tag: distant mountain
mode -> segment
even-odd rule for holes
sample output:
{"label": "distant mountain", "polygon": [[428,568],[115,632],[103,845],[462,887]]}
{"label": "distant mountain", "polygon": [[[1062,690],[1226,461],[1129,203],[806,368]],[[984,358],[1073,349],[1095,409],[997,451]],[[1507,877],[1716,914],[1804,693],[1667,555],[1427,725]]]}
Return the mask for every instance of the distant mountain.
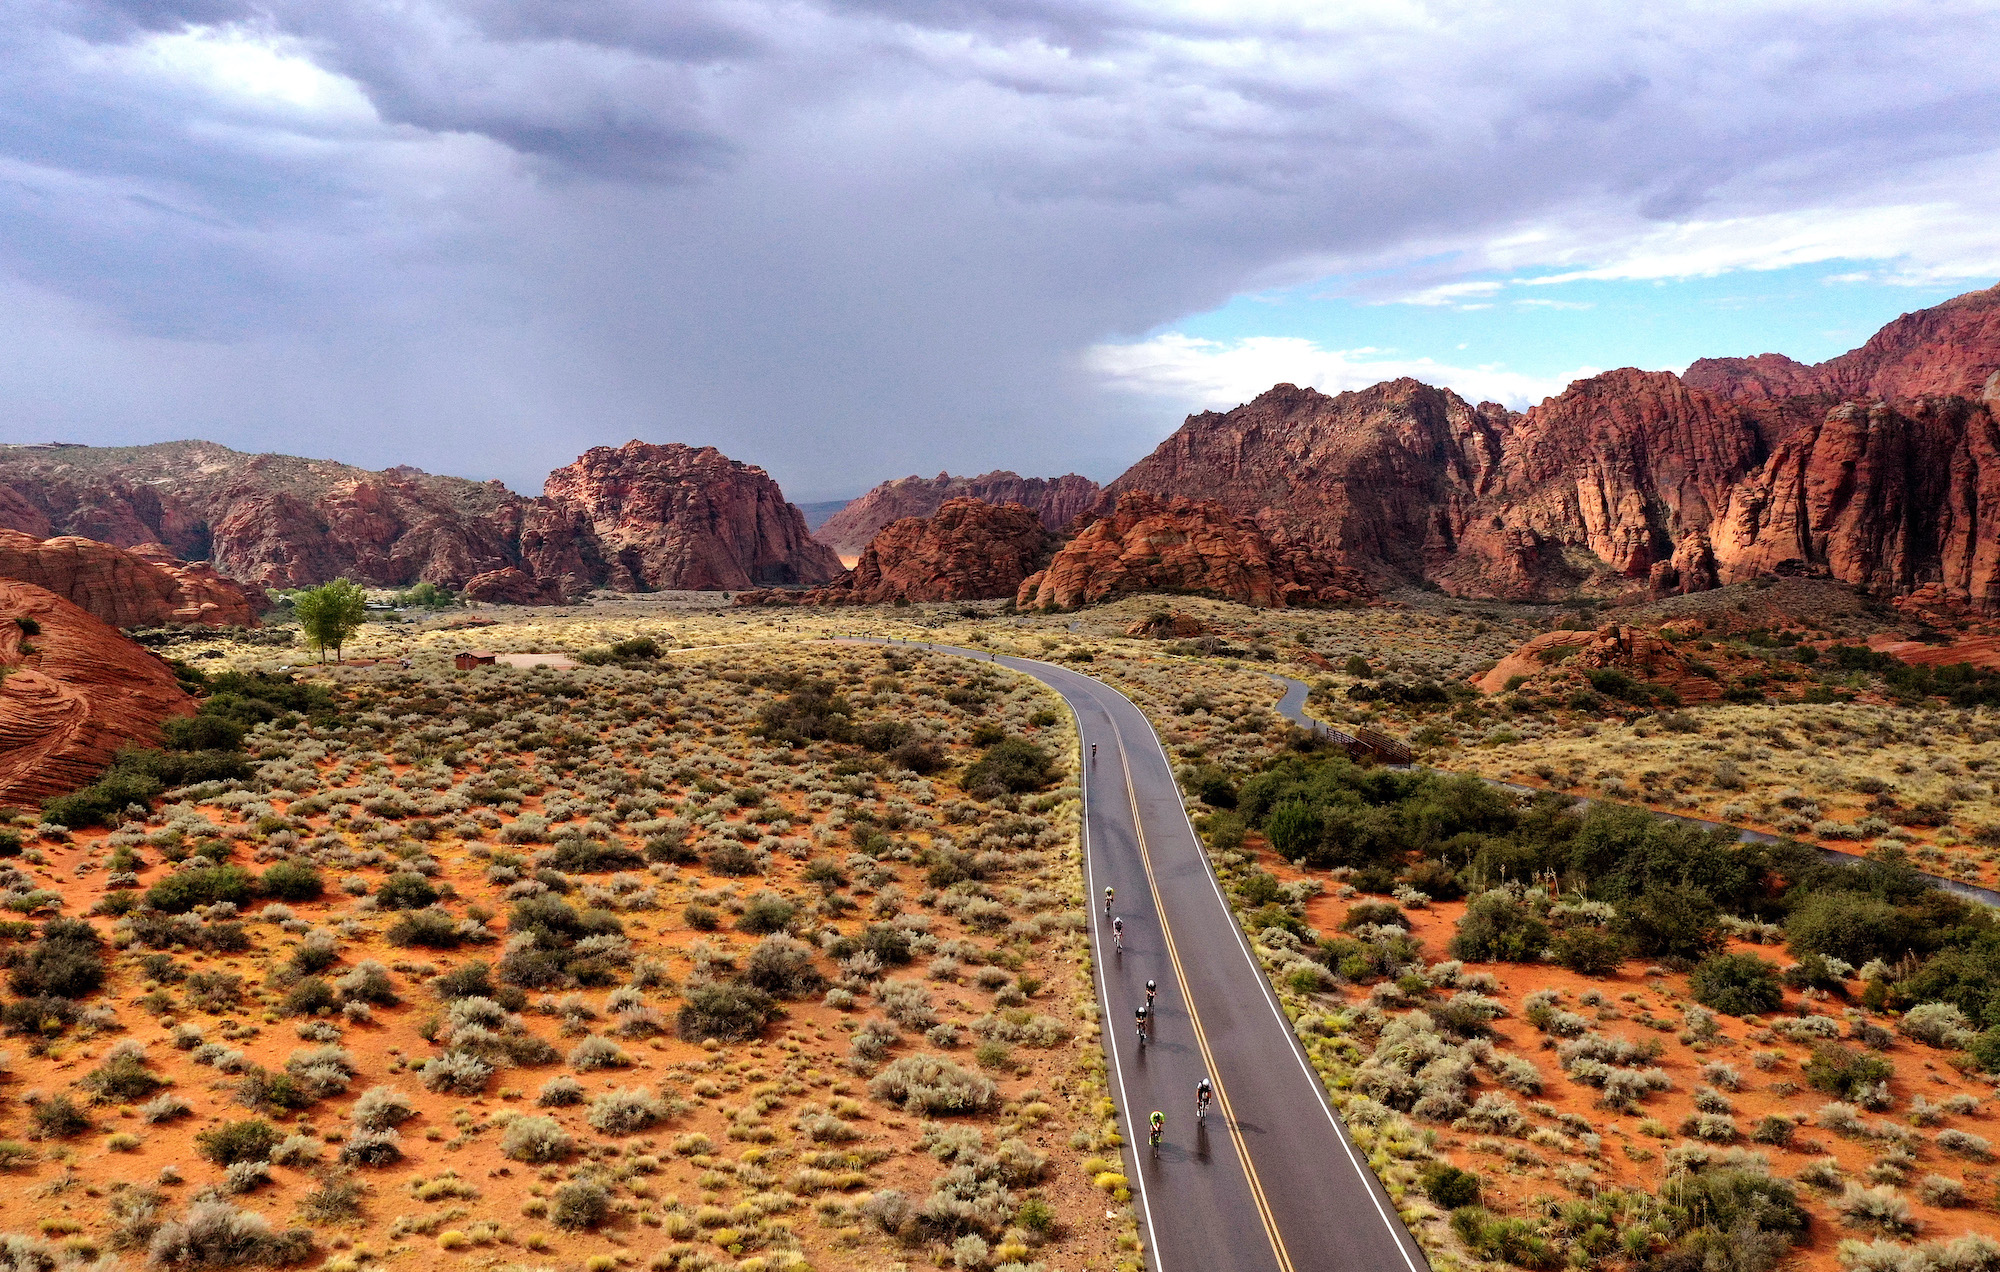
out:
{"label": "distant mountain", "polygon": [[1074,474],[1053,478],[1024,478],[1010,471],[995,471],[975,477],[955,477],[943,472],[933,479],[913,476],[885,482],[852,501],[816,529],[813,536],[843,556],[858,556],[879,531],[904,517],[931,517],[949,499],[970,498],[997,505],[1018,503],[1033,511],[1048,530],[1058,530],[1095,503],[1101,490],[1094,481]]}
{"label": "distant mountain", "polygon": [[622,448],[598,448],[552,476],[544,498],[526,498],[497,483],[437,476],[404,466],[376,472],[330,461],[237,452],[212,443],[191,441],[119,448],[0,446],[0,527],[36,536],[75,535],[127,548],[157,542],[185,561],[210,561],[221,575],[242,582],[278,588],[315,584],[341,575],[374,585],[403,586],[422,579],[456,588],[478,575],[514,568],[530,576],[552,598],[606,585],[628,590],[671,587],[740,588],[761,584],[826,582],[840,571],[833,553],[810,540],[803,518],[762,469],[739,463],[712,449],[633,442]]}
{"label": "distant mountain", "polygon": [[837,500],[809,502],[796,504],[804,517],[809,532],[815,532],[833,516],[853,502],[850,498]]}
{"label": "distant mountain", "polygon": [[1524,599],[1696,591],[1773,572],[1827,575],[1885,595],[1917,592],[1986,613],[2000,606],[2000,287],[1992,288],[1895,320],[1861,348],[1810,368],[1776,354],[1695,362],[1684,377],[1624,368],[1580,381],[1523,414],[1405,379],[1333,396],[1282,384],[1231,412],[1201,412],[1105,490],[1100,511],[1127,490],[1211,500],[1255,521],[1275,542],[1360,571],[1382,585],[1435,584],[1460,595]]}

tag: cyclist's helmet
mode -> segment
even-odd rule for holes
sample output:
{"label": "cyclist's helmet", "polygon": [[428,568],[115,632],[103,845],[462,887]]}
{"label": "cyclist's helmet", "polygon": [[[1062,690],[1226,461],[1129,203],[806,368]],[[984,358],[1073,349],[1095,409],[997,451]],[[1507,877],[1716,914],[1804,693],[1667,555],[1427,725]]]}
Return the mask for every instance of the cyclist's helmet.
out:
{"label": "cyclist's helmet", "polygon": [[1211,1092],[1211,1085],[1208,1078],[1204,1077],[1199,1081],[1197,1089],[1199,1094],[1207,1094]]}
{"label": "cyclist's helmet", "polygon": [[1156,1109],[1151,1115],[1150,1120],[1153,1125],[1158,1126],[1163,1124],[1164,1120],[1164,1114]]}
{"label": "cyclist's helmet", "polygon": [[1156,991],[1156,984],[1154,980],[1149,980],[1146,985],[1146,988],[1149,993]]}

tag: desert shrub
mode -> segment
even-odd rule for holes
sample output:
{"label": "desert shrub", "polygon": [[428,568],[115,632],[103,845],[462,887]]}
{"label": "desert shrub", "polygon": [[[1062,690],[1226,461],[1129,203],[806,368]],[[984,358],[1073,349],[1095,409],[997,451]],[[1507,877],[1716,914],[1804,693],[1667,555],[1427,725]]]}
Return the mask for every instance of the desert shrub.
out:
{"label": "desert shrub", "polygon": [[1817,1044],[1802,1072],[1812,1087],[1847,1099],[1853,1099],[1893,1076],[1894,1066],[1883,1058],[1835,1043],[1823,1041]]}
{"label": "desert shrub", "polygon": [[405,910],[384,934],[390,944],[402,947],[418,946],[437,949],[456,949],[465,939],[458,922],[447,910],[435,907]]}
{"label": "desert shrub", "polygon": [[334,987],[343,1002],[364,1002],[380,1005],[394,1005],[398,1000],[388,969],[377,960],[369,959],[361,962],[334,981]]}
{"label": "desert shrub", "polygon": [[1966,1204],[1968,1197],[1963,1181],[1930,1173],[1916,1184],[1916,1191],[1920,1200],[1926,1204],[1942,1208],[1954,1208]]}
{"label": "desert shrub", "polygon": [[767,937],[754,948],[746,962],[744,977],[751,986],[779,998],[800,999],[817,993],[824,985],[824,979],[815,968],[813,946],[788,935],[778,934]]}
{"label": "desert shrub", "polygon": [[1640,955],[1700,959],[1722,944],[1725,935],[1719,906],[1704,889],[1673,884],[1656,884],[1635,898],[1628,899],[1619,906],[1619,922],[1622,933]]}
{"label": "desert shrub", "polygon": [[1550,948],[1550,953],[1556,962],[1568,969],[1585,975],[1598,976],[1609,975],[1617,970],[1625,958],[1626,946],[1624,939],[1614,933],[1589,923],[1570,927],[1557,934]]}
{"label": "desert shrub", "polygon": [[1268,842],[1281,857],[1295,862],[1311,860],[1325,832],[1325,826],[1318,812],[1309,804],[1294,801],[1283,804],[1272,810],[1265,818],[1264,829]]}
{"label": "desert shrub", "polygon": [[146,1067],[142,1053],[135,1048],[127,1050],[115,1050],[100,1067],[85,1077],[80,1085],[100,1103],[126,1103],[147,1098],[163,1086],[164,1082]]}
{"label": "desert shrub", "polygon": [[220,1199],[193,1203],[181,1218],[161,1224],[148,1245],[148,1263],[155,1267],[199,1269],[250,1266],[282,1266],[303,1262],[311,1255],[313,1234],[304,1228],[275,1232],[265,1217],[257,1212],[241,1210]]}
{"label": "desert shrub", "polygon": [[543,1116],[522,1116],[509,1123],[501,1137],[501,1150],[510,1159],[530,1163],[550,1162],[567,1157],[574,1149],[574,1140],[554,1119]]}
{"label": "desert shrub", "polygon": [[735,923],[737,930],[754,935],[762,935],[785,931],[797,915],[797,906],[771,891],[760,891],[747,902],[744,910]]}
{"label": "desert shrub", "polygon": [[1976,1035],[1965,1015],[1958,1007],[1948,1003],[1928,1002],[1911,1007],[1903,1016],[1899,1026],[1903,1034],[1933,1047],[1961,1049],[1971,1044]]}
{"label": "desert shrub", "polygon": [[493,1065],[475,1054],[463,1051],[451,1051],[429,1059],[420,1070],[421,1080],[428,1091],[464,1094],[476,1094],[484,1090],[494,1070]]}
{"label": "desert shrub", "polygon": [[1895,1235],[1907,1235],[1914,1232],[1918,1225],[1907,1200],[1890,1187],[1865,1188],[1850,1181],[1841,1195],[1829,1203],[1849,1226],[1872,1229]]}
{"label": "desert shrub", "polygon": [[437,889],[422,875],[408,870],[391,874],[376,891],[377,902],[382,908],[421,910],[434,904],[438,898]]}
{"label": "desert shrub", "polygon": [[157,1096],[142,1106],[139,1111],[141,1117],[150,1124],[165,1122],[190,1113],[191,1109],[185,1100],[175,1094],[168,1093]]}
{"label": "desert shrub", "polygon": [[1791,1144],[1796,1132],[1796,1123],[1790,1118],[1778,1115],[1766,1115],[1759,1120],[1751,1133],[1751,1139],[1758,1143],[1783,1147]]}
{"label": "desert shrub", "polygon": [[1939,1131],[1935,1138],[1936,1144],[1945,1151],[1977,1161],[1989,1161],[1993,1155],[1990,1143],[1983,1136],[1957,1129]]}
{"label": "desert shrub", "polygon": [[183,913],[198,906],[225,902],[242,905],[252,897],[254,880],[248,871],[234,864],[181,869],[153,884],[146,893],[146,905],[165,914]]}
{"label": "desert shrub", "polygon": [[263,896],[286,902],[299,902],[315,900],[324,892],[324,882],[319,870],[309,863],[297,861],[281,861],[266,869],[259,878],[257,886]]}
{"label": "desert shrub", "polygon": [[1055,759],[1039,745],[1024,738],[1011,737],[987,747],[980,759],[968,765],[961,779],[961,786],[970,793],[989,791],[996,793],[1025,793],[1042,789],[1054,778]]}
{"label": "desert shrub", "polygon": [[587,1118],[592,1127],[606,1134],[623,1135],[646,1129],[666,1119],[670,1112],[665,1104],[642,1089],[633,1088],[608,1091],[598,1096],[591,1104]]}
{"label": "desert shrub", "polygon": [[417,1111],[406,1096],[396,1088],[386,1085],[377,1085],[364,1092],[351,1107],[350,1116],[357,1127],[366,1130],[379,1130],[392,1128],[415,1116]]}
{"label": "desert shrub", "polygon": [[333,1011],[339,1006],[339,996],[330,983],[320,977],[308,976],[297,982],[287,993],[283,1003],[284,1010],[291,1015],[313,1015]]}
{"label": "desert shrub", "polygon": [[577,910],[558,896],[535,896],[516,903],[509,914],[510,946],[497,971],[501,981],[533,989],[569,985],[603,985],[615,982],[619,965],[630,960],[629,948],[623,940],[623,928],[616,916],[600,909]]}
{"label": "desert shrub", "polygon": [[591,1071],[600,1069],[625,1067],[631,1065],[631,1058],[609,1039],[599,1036],[586,1037],[567,1056],[568,1066],[578,1071]]}
{"label": "desert shrub", "polygon": [[1428,1163],[1420,1172],[1419,1181],[1424,1191],[1439,1207],[1448,1211],[1479,1204],[1481,1190],[1481,1181],[1478,1175],[1442,1161]]}
{"label": "desert shrub", "polygon": [[1690,978],[1691,995],[1699,1002],[1731,1015],[1748,1016],[1776,1010],[1783,1004],[1783,994],[1777,967],[1753,954],[1726,953],[1709,957],[1696,967]]}
{"label": "desert shrub", "polygon": [[379,1166],[392,1164],[402,1158],[401,1137],[397,1131],[392,1129],[358,1130],[346,1138],[342,1145],[339,1160],[345,1166]]}
{"label": "desert shrub", "polygon": [[92,1124],[88,1116],[78,1108],[66,1095],[59,1094],[38,1101],[32,1107],[30,1119],[39,1137],[49,1139],[67,1138],[90,1129]]}
{"label": "desert shrub", "polygon": [[740,843],[724,842],[711,849],[706,856],[707,867],[715,873],[728,876],[743,877],[760,873],[760,862],[756,854]]}
{"label": "desert shrub", "polygon": [[1467,908],[1449,944],[1449,952],[1453,958],[1476,962],[1499,961],[1530,962],[1538,960],[1548,947],[1550,936],[1548,925],[1529,908],[1517,902],[1509,894],[1495,891],[1479,896]]}
{"label": "desert shrub", "polygon": [[775,1007],[769,994],[753,985],[724,981],[707,981],[689,984],[676,1020],[676,1033],[684,1041],[699,1041],[711,1037],[726,1041],[742,1041],[759,1035],[775,1013]]}
{"label": "desert shrub", "polygon": [[945,1057],[927,1054],[900,1058],[892,1062],[869,1082],[871,1095],[886,1102],[903,1106],[908,1112],[934,1115],[980,1112],[991,1106],[997,1098],[997,1088],[991,1080],[963,1069]]}
{"label": "desert shrub", "polygon": [[1913,926],[1913,917],[1888,900],[1858,892],[1827,890],[1806,894],[1791,911],[1785,922],[1788,949],[1798,958],[1813,953],[1840,959],[1857,967],[1874,958],[1897,960],[1914,945],[1924,945]]}
{"label": "desert shrub", "polygon": [[106,974],[100,940],[91,924],[83,920],[59,918],[44,923],[40,938],[14,966],[9,979],[14,993],[23,997],[81,998],[99,989]]}
{"label": "desert shrub", "polygon": [[203,1157],[219,1166],[226,1166],[242,1161],[267,1161],[271,1150],[285,1137],[263,1119],[248,1119],[224,1124],[196,1134],[196,1149]]}
{"label": "desert shrub", "polygon": [[558,1075],[544,1084],[538,1094],[538,1103],[545,1107],[565,1107],[584,1103],[585,1093],[582,1084],[569,1075]]}
{"label": "desert shrub", "polygon": [[270,1164],[293,1167],[308,1167],[318,1164],[322,1154],[319,1141],[308,1135],[297,1134],[286,1137],[271,1150],[269,1157]]}
{"label": "desert shrub", "polygon": [[[1407,930],[1411,927],[1410,919],[1399,905],[1388,902],[1363,901],[1351,905],[1341,924],[1342,931],[1352,931],[1364,925],[1381,926],[1397,926]],[[1260,904],[1276,898],[1274,893],[1255,903]]]}
{"label": "desert shrub", "polygon": [[597,841],[578,837],[566,837],[559,840],[548,853],[536,858],[539,862],[545,858],[548,867],[570,874],[579,874],[631,869],[645,864],[642,855],[621,843]]}
{"label": "desert shrub", "polygon": [[1501,1218],[1475,1204],[1452,1211],[1450,1227],[1467,1248],[1483,1258],[1497,1260],[1530,1269],[1553,1268],[1559,1266],[1560,1258],[1554,1246],[1535,1226],[1524,1220]]}
{"label": "desert shrub", "polygon": [[589,1230],[600,1226],[609,1215],[611,1196],[605,1185],[593,1179],[582,1179],[563,1184],[554,1191],[549,1219],[555,1226],[568,1230]]}

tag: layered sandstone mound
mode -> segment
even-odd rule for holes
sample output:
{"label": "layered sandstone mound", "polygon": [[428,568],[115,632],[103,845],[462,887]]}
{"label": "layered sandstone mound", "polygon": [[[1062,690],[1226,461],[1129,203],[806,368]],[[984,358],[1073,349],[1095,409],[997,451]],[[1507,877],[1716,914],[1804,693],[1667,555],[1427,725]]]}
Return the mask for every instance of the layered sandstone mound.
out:
{"label": "layered sandstone mound", "polygon": [[1054,478],[1025,478],[1003,469],[974,477],[956,477],[944,472],[933,478],[911,476],[883,483],[843,507],[814,532],[814,538],[846,557],[858,554],[887,526],[910,517],[930,517],[951,500],[969,498],[997,505],[1018,504],[1033,511],[1047,530],[1058,531],[1095,504],[1101,491],[1096,482],[1073,473]]}
{"label": "layered sandstone mound", "polygon": [[1187,639],[1207,634],[1207,625],[1194,616],[1176,612],[1160,611],[1135,621],[1127,627],[1125,634],[1129,637],[1159,639]]}
{"label": "layered sandstone mound", "polygon": [[61,536],[44,540],[10,530],[0,530],[0,577],[30,583],[62,596],[108,624],[119,627],[137,627],[173,623],[255,626],[263,598],[260,590],[255,599],[243,588],[220,577],[211,567],[181,562],[160,544],[146,544],[129,551],[77,536]]}
{"label": "layered sandstone mound", "polygon": [[[171,716],[192,714],[196,706],[163,662],[78,606],[43,588],[15,580],[0,579],[0,738],[0,806],[24,807],[92,782],[122,747],[157,745],[161,723]],[[30,635],[19,620],[28,619],[40,629]]]}
{"label": "layered sandstone mound", "polygon": [[460,595],[466,604],[504,604],[530,606],[562,603],[566,599],[558,580],[536,580],[514,566],[499,570],[486,572],[467,580]]}
{"label": "layered sandstone mound", "polygon": [[1531,639],[1474,682],[1486,694],[1503,692],[1516,676],[1525,678],[1524,688],[1546,692],[1588,687],[1591,670],[1616,670],[1654,687],[1668,689],[1683,702],[1717,701],[1723,692],[1722,672],[1717,665],[1704,663],[1708,674],[1663,635],[1624,625],[1611,625],[1596,631],[1552,631]]}
{"label": "layered sandstone mound", "polygon": [[[729,459],[713,448],[634,441],[620,448],[596,447],[573,463],[550,474],[543,491],[546,502],[580,517],[598,544],[610,586],[625,591],[664,589],[740,589],[760,585],[825,583],[841,573],[836,553],[809,536],[800,510],[785,501],[779,488],[763,469]],[[573,567],[567,557],[526,560],[536,578],[552,578]]]}
{"label": "layered sandstone mound", "polygon": [[1624,369],[1586,379],[1522,415],[1404,379],[1333,397],[1283,384],[1232,412],[1191,415],[1181,430],[1110,486],[1100,507],[1126,489],[1160,490],[1214,500],[1255,521],[1277,542],[1359,570],[1383,585],[1435,582],[1460,595],[1552,600],[1577,590],[1625,596],[1681,594],[1771,574],[1821,574],[1883,594],[1909,593],[1933,584],[1978,612],[2000,608],[2000,538],[1978,532],[2000,502],[2000,288],[1899,319],[1861,349],[1810,369],[1776,356],[1697,363],[1686,377]]}
{"label": "layered sandstone mound", "polygon": [[1121,494],[1109,516],[1087,520],[1044,570],[1025,580],[1015,598],[1021,608],[1068,608],[1134,592],[1186,592],[1265,607],[1357,600],[1366,594],[1363,581],[1349,573],[1319,571],[1297,554],[1279,549],[1250,519],[1232,516],[1215,500],[1163,499],[1140,490]]}
{"label": "layered sandstone mound", "polygon": [[986,600],[1012,597],[1023,581],[1045,561],[1055,541],[1034,512],[1019,505],[996,506],[970,497],[949,500],[932,516],[900,519],[876,535],[853,568],[827,586],[804,592],[759,591],[738,596],[736,604],[857,604]]}
{"label": "layered sandstone mound", "polygon": [[134,546],[126,551],[151,565],[172,580],[176,595],[175,622],[252,627],[259,625],[258,615],[269,606],[269,598],[261,588],[238,584],[223,577],[207,562],[182,562],[164,544],[151,543]]}

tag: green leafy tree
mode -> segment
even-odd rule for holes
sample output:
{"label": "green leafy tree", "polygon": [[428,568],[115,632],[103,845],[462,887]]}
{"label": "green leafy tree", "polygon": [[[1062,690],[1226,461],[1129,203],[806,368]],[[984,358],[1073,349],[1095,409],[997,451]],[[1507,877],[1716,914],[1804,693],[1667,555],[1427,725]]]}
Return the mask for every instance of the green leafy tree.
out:
{"label": "green leafy tree", "polygon": [[323,662],[327,650],[332,649],[336,663],[347,639],[357,631],[366,618],[366,601],[364,591],[350,580],[340,578],[319,587],[303,590],[294,599],[294,612],[309,646],[319,652]]}

